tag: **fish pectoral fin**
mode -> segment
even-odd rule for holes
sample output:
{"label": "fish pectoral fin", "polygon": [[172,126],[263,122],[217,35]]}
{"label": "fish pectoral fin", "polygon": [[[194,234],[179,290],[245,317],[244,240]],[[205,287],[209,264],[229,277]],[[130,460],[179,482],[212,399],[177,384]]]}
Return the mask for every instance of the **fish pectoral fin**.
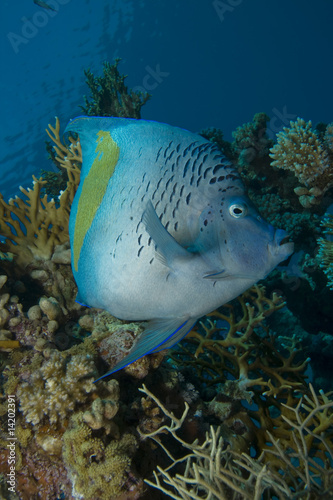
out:
{"label": "fish pectoral fin", "polygon": [[166,229],[157,215],[151,201],[149,201],[143,213],[142,220],[148,233],[153,240],[157,247],[156,252],[156,256],[159,261],[167,267],[172,268],[172,263],[178,258],[193,258],[192,254],[183,248]]}
{"label": "fish pectoral fin", "polygon": [[149,321],[144,331],[139,336],[128,354],[106,374],[96,380],[97,381],[127,366],[145,355],[165,349],[170,347],[181,340],[193,327],[197,319],[179,318],[174,318],[170,319],[157,319]]}
{"label": "fish pectoral fin", "polygon": [[226,274],[225,270],[220,270],[222,271],[212,271],[208,273],[203,276],[204,279],[219,280],[224,279],[230,277],[230,275]]}

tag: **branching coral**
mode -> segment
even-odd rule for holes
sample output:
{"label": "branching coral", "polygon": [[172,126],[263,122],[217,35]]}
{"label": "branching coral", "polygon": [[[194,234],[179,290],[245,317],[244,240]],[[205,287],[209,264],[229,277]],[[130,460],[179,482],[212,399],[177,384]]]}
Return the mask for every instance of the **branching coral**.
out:
{"label": "branching coral", "polygon": [[0,234],[6,238],[6,242],[1,244],[2,249],[10,252],[15,255],[15,262],[19,265],[24,267],[34,259],[46,260],[50,258],[56,245],[61,244],[68,240],[69,199],[69,193],[65,191],[59,198],[59,207],[57,207],[55,200],[48,200],[46,195],[41,199],[41,192],[42,188],[45,183],[42,178],[38,179],[34,178],[33,188],[24,189],[20,187],[21,192],[25,195],[26,199],[22,200],[17,196],[6,203],[0,196]]}
{"label": "branching coral", "polygon": [[330,240],[326,237],[318,239],[319,251],[317,255],[317,259],[319,263],[320,267],[322,267],[327,277],[327,286],[333,290],[333,215],[329,215],[325,217],[321,224],[324,228],[324,234],[329,236]]}
{"label": "branching coral", "polygon": [[[193,329],[181,345],[182,352],[173,355],[175,360],[181,359],[181,364],[194,366],[200,377],[208,385],[224,382],[224,393],[235,394],[236,385],[243,397],[249,388],[259,387],[265,395],[275,397],[286,389],[296,388],[303,385],[302,373],[306,363],[295,364],[294,360],[296,355],[295,345],[290,346],[288,356],[283,355],[274,345],[274,337],[269,334],[267,329],[262,329],[261,336],[253,330],[268,316],[285,305],[282,299],[275,292],[271,299],[265,296],[265,287],[256,285],[236,299],[240,307],[240,312],[236,311],[232,305],[228,304],[207,316],[207,322],[201,322],[201,329]],[[194,344],[195,352],[190,347]]]}
{"label": "branching coral", "polygon": [[[146,479],[146,483],[158,489],[176,500],[186,500],[202,498],[258,500],[262,498],[275,497],[281,500],[294,497],[310,500],[318,495],[333,494],[333,444],[332,440],[333,420],[333,401],[323,394],[319,398],[310,386],[311,397],[305,397],[306,403],[301,399],[296,407],[284,406],[286,414],[281,417],[287,428],[289,439],[279,440],[270,435],[270,447],[255,459],[245,453],[240,453],[230,448],[225,448],[222,436],[222,427],[215,428],[211,426],[202,445],[196,440],[192,443],[185,442],[177,433],[186,419],[189,408],[187,404],[182,415],[179,419],[163,405],[144,385],[140,390],[152,399],[170,422],[151,432],[145,433],[139,430],[142,439],[151,438],[164,450],[171,461],[171,465],[164,469],[159,466],[154,474],[154,482]],[[161,436],[168,434],[184,448],[181,458],[176,459],[162,442]],[[180,464],[184,464],[182,473],[169,473]],[[319,448],[314,442],[320,442]],[[321,455],[317,454],[320,447]]]}
{"label": "branching coral", "polygon": [[51,355],[49,360],[44,361],[39,370],[31,374],[29,382],[23,383],[18,387],[17,394],[20,404],[20,408],[25,417],[26,421],[36,425],[47,415],[51,424],[52,424],[65,417],[68,413],[73,411],[76,404],[84,401],[87,394],[95,390],[93,383],[95,367],[93,361],[89,356],[75,355],[66,363],[66,358],[59,353],[55,351]]}
{"label": "branching coral", "polygon": [[150,97],[150,94],[128,90],[124,82],[126,76],[119,73],[118,66],[120,59],[116,59],[113,65],[107,62],[104,63],[104,75],[101,77],[95,77],[89,69],[85,71],[86,81],[91,91],[92,99],[88,100],[85,96],[85,106],[81,106],[84,113],[90,116],[111,116],[141,119],[140,112],[141,108],[147,101]]}
{"label": "branching coral", "polygon": [[0,244],[1,250],[11,252],[15,257],[15,263],[24,268],[34,260],[49,260],[57,246],[67,242],[69,238],[68,233],[68,225],[70,209],[79,180],[80,171],[78,166],[81,160],[81,152],[79,143],[70,138],[71,144],[68,148],[62,144],[59,135],[60,126],[57,118],[55,129],[50,125],[52,135],[48,132],[54,142],[59,163],[66,169],[68,176],[67,188],[62,192],[57,200],[51,199],[46,194],[42,197],[42,191],[48,182],[41,178],[37,179],[34,176],[33,189],[19,187],[26,199],[23,200],[17,196],[6,203],[0,194],[0,234],[7,240]]}
{"label": "branching coral", "polygon": [[282,439],[276,439],[273,432],[268,434],[272,445],[264,450],[265,459],[271,469],[277,474],[281,475],[294,492],[304,491],[308,495],[304,498],[313,498],[316,492],[324,496],[330,492],[333,496],[333,406],[332,393],[324,394],[322,390],[318,396],[310,384],[310,395],[305,394],[299,399],[298,404],[294,407],[284,404],[280,418],[275,421],[282,420],[285,431]]}
{"label": "branching coral", "polygon": [[325,192],[333,186],[333,165],[328,152],[324,145],[330,145],[329,132],[325,143],[321,142],[316,132],[312,130],[312,121],[306,122],[299,117],[295,122],[290,122],[290,128],[285,127],[277,136],[277,144],[271,149],[270,157],[273,159],[272,166],[293,172],[299,181],[303,186],[296,187],[294,191],[297,195],[302,206],[309,209],[313,204],[318,204]]}
{"label": "branching coral", "polygon": [[48,126],[50,130],[46,129],[46,132],[54,144],[53,149],[55,154],[53,158],[57,165],[62,168],[67,172],[69,182],[71,183],[70,187],[74,189],[74,194],[79,183],[82,161],[82,151],[79,139],[74,139],[70,134],[68,138],[70,144],[68,145],[64,144],[60,137],[60,122],[57,116],[56,119],[56,124],[54,128],[50,123]]}

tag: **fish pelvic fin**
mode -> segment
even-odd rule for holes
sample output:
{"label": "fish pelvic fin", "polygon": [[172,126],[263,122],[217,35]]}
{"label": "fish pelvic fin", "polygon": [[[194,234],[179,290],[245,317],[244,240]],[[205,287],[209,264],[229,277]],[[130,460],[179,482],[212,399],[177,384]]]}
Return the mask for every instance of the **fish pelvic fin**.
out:
{"label": "fish pelvic fin", "polygon": [[127,356],[126,356],[107,373],[95,381],[96,382],[125,367],[144,356],[145,355],[157,352],[172,346],[181,340],[193,327],[198,319],[188,318],[183,318],[161,319],[155,319],[148,322],[146,328],[139,336]]}
{"label": "fish pelvic fin", "polygon": [[178,258],[193,258],[193,255],[181,246],[166,229],[157,215],[151,201],[149,201],[143,213],[142,220],[148,233],[153,240],[157,247],[156,250],[156,257],[161,263],[167,267],[172,268],[174,261]]}

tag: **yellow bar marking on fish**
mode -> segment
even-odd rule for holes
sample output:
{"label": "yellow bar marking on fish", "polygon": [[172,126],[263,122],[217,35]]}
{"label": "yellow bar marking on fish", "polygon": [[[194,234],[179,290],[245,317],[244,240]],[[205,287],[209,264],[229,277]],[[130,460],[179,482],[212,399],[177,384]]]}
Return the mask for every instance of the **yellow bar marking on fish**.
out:
{"label": "yellow bar marking on fish", "polygon": [[113,174],[119,158],[120,149],[108,131],[99,131],[97,135],[97,146],[95,150],[97,155],[91,166],[90,170],[83,183],[82,189],[79,201],[75,225],[73,249],[74,261],[74,267],[77,272],[78,268],[78,263],[83,242],[86,234],[90,227],[106,191],[109,180]]}

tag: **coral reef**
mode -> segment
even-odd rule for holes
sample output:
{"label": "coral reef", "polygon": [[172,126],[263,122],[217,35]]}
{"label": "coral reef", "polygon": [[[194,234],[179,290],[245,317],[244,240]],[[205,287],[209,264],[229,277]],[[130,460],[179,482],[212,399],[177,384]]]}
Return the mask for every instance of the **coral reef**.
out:
{"label": "coral reef", "polygon": [[71,418],[70,424],[63,437],[64,447],[63,458],[72,478],[74,496],[89,499],[109,500],[115,498],[133,499],[138,498],[140,490],[142,490],[142,482],[131,473],[131,458],[137,450],[137,440],[133,434],[126,433],[119,439],[113,439],[106,446],[100,437],[93,437],[91,428],[84,421],[80,413]]}
{"label": "coral reef", "polygon": [[[171,412],[143,385],[141,391],[151,398],[169,421],[151,432],[143,432],[139,430],[142,439],[153,439],[166,453],[172,463],[166,468],[158,467],[154,474],[154,481],[146,480],[148,484],[177,500],[184,499],[211,498],[228,499],[244,499],[275,498],[282,500],[286,498],[304,498],[309,500],[320,496],[331,497],[333,493],[333,443],[332,439],[333,421],[333,400],[323,393],[318,397],[310,385],[310,395],[300,398],[296,407],[285,404],[278,420],[284,424],[285,433],[282,439],[276,439],[269,432],[268,447],[255,459],[247,453],[241,454],[230,446],[226,448],[223,437],[223,426],[216,428],[211,426],[202,445],[196,440],[191,443],[181,438],[178,433],[187,417],[189,407],[186,403],[182,416],[178,418]],[[182,446],[181,458],[175,458],[161,440],[166,433]],[[183,463],[182,473],[169,473],[172,469],[176,468]]]}
{"label": "coral reef", "polygon": [[20,408],[26,420],[36,426],[46,415],[52,424],[64,418],[68,413],[73,411],[76,404],[85,401],[86,395],[95,390],[93,383],[95,368],[93,361],[89,356],[77,355],[73,355],[67,363],[65,357],[59,352],[51,352],[49,358],[43,361],[40,368],[32,373],[27,381],[23,383],[18,387],[17,396],[20,402]]}
{"label": "coral reef", "polygon": [[250,164],[257,158],[263,158],[268,155],[269,150],[273,144],[272,140],[268,138],[266,133],[267,123],[270,119],[266,113],[258,113],[254,115],[252,122],[247,123],[242,126],[237,128],[233,134],[234,141],[232,145],[232,149],[239,165],[242,168]]}
{"label": "coral reef", "polygon": [[141,119],[141,109],[150,97],[150,94],[129,90],[124,83],[126,76],[119,73],[118,66],[120,59],[116,59],[113,65],[107,62],[104,63],[103,72],[103,76],[99,77],[95,77],[89,69],[85,71],[86,81],[91,93],[91,101],[85,95],[85,106],[80,107],[86,115],[93,116],[111,116]]}
{"label": "coral reef", "polygon": [[327,286],[333,291],[333,215],[330,214],[322,221],[321,226],[325,228],[323,232],[326,237],[318,239],[319,250],[317,256],[318,261],[320,266],[324,271],[327,277]]}
{"label": "coral reef", "polygon": [[287,389],[295,389],[303,385],[304,379],[303,372],[307,362],[295,363],[296,345],[286,346],[288,353],[279,351],[275,344],[275,340],[268,328],[255,329],[267,317],[275,311],[281,309],[285,304],[277,294],[273,294],[271,299],[265,296],[265,287],[256,285],[237,298],[238,308],[228,304],[208,315],[205,321],[200,322],[200,327],[191,331],[181,345],[181,351],[177,350],[172,356],[176,363],[185,366],[193,366],[198,373],[198,377],[208,385],[224,382],[223,393],[233,399],[253,399],[250,393],[246,394],[249,389],[256,391],[260,388],[259,392],[265,396],[274,398]]}
{"label": "coral reef", "polygon": [[5,238],[5,242],[0,243],[1,250],[13,254],[15,263],[21,268],[25,268],[34,261],[45,261],[50,260],[57,246],[69,241],[68,228],[70,209],[79,180],[80,171],[78,165],[82,159],[79,143],[70,138],[71,144],[69,149],[61,143],[59,135],[60,125],[56,118],[56,127],[49,126],[53,135],[49,134],[56,144],[55,148],[59,162],[67,171],[68,178],[66,190],[61,192],[57,200],[49,199],[48,195],[41,196],[43,188],[45,188],[47,181],[33,177],[33,189],[19,187],[26,199],[23,200],[17,196],[6,203],[0,194],[0,235]]}
{"label": "coral reef", "polygon": [[320,203],[322,197],[329,189],[333,187],[333,167],[332,160],[325,146],[331,147],[331,136],[329,132],[333,126],[328,127],[327,137],[325,134],[325,142],[321,142],[316,132],[312,130],[312,121],[306,122],[299,117],[295,122],[291,122],[289,128],[285,127],[277,136],[277,143],[271,150],[270,157],[273,159],[272,166],[286,170],[292,171],[302,185],[295,188],[294,190],[297,195],[302,206],[310,209],[312,205]]}
{"label": "coral reef", "polygon": [[15,257],[15,261],[20,267],[25,267],[35,259],[46,260],[50,259],[56,245],[62,244],[68,240],[68,233],[67,229],[69,216],[69,192],[65,191],[59,198],[59,207],[56,206],[55,200],[48,200],[46,194],[42,199],[40,195],[42,187],[45,183],[41,178],[37,180],[34,176],[33,188],[27,190],[21,187],[19,188],[26,198],[22,200],[18,197],[12,199],[7,203],[0,196],[0,228],[1,236],[6,238],[5,243],[1,243],[2,250],[11,252]]}
{"label": "coral reef", "polygon": [[[0,200],[0,232],[4,239],[0,244],[0,354],[2,398],[0,402],[0,465],[4,475],[7,471],[6,396],[16,397],[16,475],[18,499],[45,498],[128,500],[142,497],[159,499],[161,494],[181,498],[215,497],[220,498],[330,498],[332,494],[332,422],[333,404],[330,396],[307,386],[306,380],[311,377],[315,388],[322,382],[330,389],[333,343],[329,330],[331,323],[331,301],[322,267],[332,288],[332,216],[326,216],[320,229],[319,222],[328,205],[332,183],[333,125],[321,125],[312,130],[311,124],[298,120],[278,136],[278,143],[272,150],[272,165],[268,154],[272,144],[266,133],[268,116],[260,112],[248,123],[236,129],[232,145],[224,140],[222,132],[216,129],[204,130],[202,135],[218,144],[227,156],[235,161],[251,198],[270,222],[289,231],[296,242],[297,252],[294,258],[266,280],[267,288],[255,286],[237,299],[204,318],[173,352],[162,352],[144,357],[114,375],[111,380],[92,381],[113,366],[130,350],[143,324],[120,321],[103,311],[75,304],[76,288],[70,266],[68,223],[71,203],[79,182],[82,157],[79,136],[61,138],[59,119],[47,131],[52,142],[46,147],[59,173],[51,172],[34,181],[32,190],[21,189],[25,199]],[[86,75],[92,98],[85,98],[84,112],[90,115],[140,117],[141,108],[149,96],[128,90],[118,70],[118,59],[114,65],[105,64],[103,77],[96,77],[88,70]],[[8,496],[3,475],[0,484],[0,496]],[[146,385],[141,398],[136,388],[144,377]],[[320,250],[315,257],[317,239]],[[287,147],[293,154],[286,158]]]}

